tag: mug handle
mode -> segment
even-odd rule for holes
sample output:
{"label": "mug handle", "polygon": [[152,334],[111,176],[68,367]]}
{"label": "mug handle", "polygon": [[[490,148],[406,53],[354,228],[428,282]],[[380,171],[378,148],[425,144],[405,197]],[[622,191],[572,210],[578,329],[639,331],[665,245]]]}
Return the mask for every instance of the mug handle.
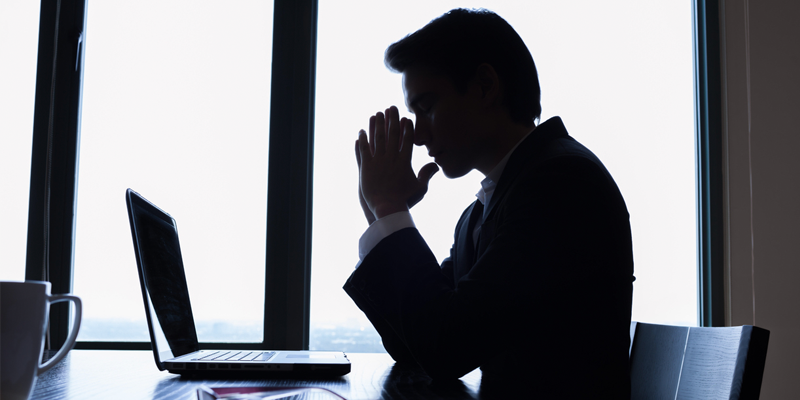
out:
{"label": "mug handle", "polygon": [[37,375],[45,372],[51,368],[67,355],[66,354],[74,347],[82,318],[82,303],[78,296],[61,294],[61,295],[50,295],[48,300],[51,304],[54,303],[66,301],[72,301],[75,305],[75,311],[72,329],[67,338],[65,343],[53,357],[45,363],[39,366]]}

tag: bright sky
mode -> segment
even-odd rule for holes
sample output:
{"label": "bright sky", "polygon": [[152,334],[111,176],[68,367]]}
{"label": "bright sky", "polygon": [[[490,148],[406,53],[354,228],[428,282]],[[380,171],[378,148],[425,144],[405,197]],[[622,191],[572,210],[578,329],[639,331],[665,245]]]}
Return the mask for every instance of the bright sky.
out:
{"label": "bright sky", "polygon": [[[690,3],[621,1],[608,2],[504,1],[483,2],[475,1],[409,1],[385,14],[371,15],[375,2],[320,1],[316,117],[315,199],[312,292],[312,322],[336,324],[348,318],[369,328],[369,323],[340,288],[357,261],[357,240],[367,226],[356,200],[357,178],[352,146],[358,129],[367,127],[368,116],[395,104],[405,114],[400,75],[390,73],[383,65],[384,48],[454,7],[487,7],[505,18],[518,31],[532,53],[538,69],[542,90],[543,119],[561,115],[571,135],[598,155],[615,178],[622,191],[631,214],[636,272],[634,320],[696,325],[696,288],[692,44]],[[465,207],[474,200],[482,175],[476,171],[464,178],[450,181],[441,174],[435,175],[425,199],[411,211],[417,225],[439,260],[449,255],[455,223]],[[414,153],[416,169],[430,161],[424,150]]]}
{"label": "bright sky", "polygon": [[[317,72],[312,293],[312,324],[370,325],[341,288],[357,261],[357,241],[366,226],[357,201],[353,141],[371,114],[394,104],[405,114],[399,76],[385,69],[382,58],[385,47],[453,7],[486,7],[500,14],[519,32],[533,54],[541,79],[543,119],[561,115],[570,133],[601,158],[620,186],[631,214],[636,274],[633,315],[635,320],[696,325],[696,265],[691,2],[591,1],[405,1],[402,7],[382,7],[379,1],[320,0]],[[83,298],[85,318],[144,319],[144,315],[123,196],[129,186],[173,214],[178,223],[196,320],[260,321],[263,313],[263,281],[272,12],[270,2],[241,0],[224,3],[192,1],[192,8],[180,1],[94,2],[89,7],[86,49],[74,292]],[[0,3],[0,54],[9,55],[0,78],[0,167],[4,194],[0,225],[0,279],[21,280],[24,276],[25,243],[39,1]],[[482,176],[476,172],[454,181],[437,174],[425,199],[411,213],[438,259],[448,255],[456,219],[473,199]],[[430,161],[422,150],[413,158],[417,168]],[[216,287],[234,288],[221,297],[212,293]]]}

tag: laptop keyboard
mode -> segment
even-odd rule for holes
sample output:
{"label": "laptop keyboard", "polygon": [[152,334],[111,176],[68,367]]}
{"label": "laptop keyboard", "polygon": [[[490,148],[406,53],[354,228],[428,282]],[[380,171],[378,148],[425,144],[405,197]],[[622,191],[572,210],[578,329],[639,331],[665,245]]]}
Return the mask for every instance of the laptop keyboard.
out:
{"label": "laptop keyboard", "polygon": [[201,361],[256,361],[261,362],[269,360],[276,352],[261,352],[257,351],[253,352],[245,351],[233,351],[216,351],[199,358],[192,360]]}

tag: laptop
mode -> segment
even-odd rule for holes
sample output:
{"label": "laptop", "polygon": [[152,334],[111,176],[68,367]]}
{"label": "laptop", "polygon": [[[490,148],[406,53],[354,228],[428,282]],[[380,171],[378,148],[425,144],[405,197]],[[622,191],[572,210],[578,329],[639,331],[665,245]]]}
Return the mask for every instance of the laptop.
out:
{"label": "laptop", "polygon": [[156,364],[160,370],[178,374],[261,372],[285,376],[293,373],[338,376],[349,373],[352,367],[344,352],[261,350],[201,350],[198,342],[180,248],[176,221],[168,214],[131,189],[127,189],[126,197],[129,219],[150,336]]}

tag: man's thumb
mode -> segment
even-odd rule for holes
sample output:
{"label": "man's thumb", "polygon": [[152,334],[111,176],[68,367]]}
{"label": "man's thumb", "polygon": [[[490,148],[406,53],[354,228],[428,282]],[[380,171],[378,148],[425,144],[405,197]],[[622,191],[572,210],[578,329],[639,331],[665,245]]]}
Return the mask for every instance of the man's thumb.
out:
{"label": "man's thumb", "polygon": [[417,177],[418,181],[422,183],[426,186],[434,174],[439,171],[438,165],[434,163],[428,163],[420,169]]}

